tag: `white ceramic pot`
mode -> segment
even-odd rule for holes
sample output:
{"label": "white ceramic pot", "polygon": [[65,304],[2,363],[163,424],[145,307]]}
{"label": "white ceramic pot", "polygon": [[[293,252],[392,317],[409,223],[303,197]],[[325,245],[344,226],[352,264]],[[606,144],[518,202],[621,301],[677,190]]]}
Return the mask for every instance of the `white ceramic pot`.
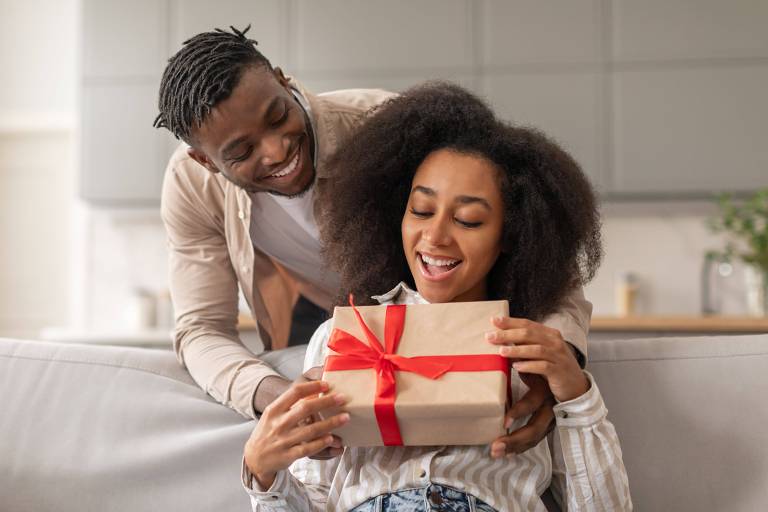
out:
{"label": "white ceramic pot", "polygon": [[763,271],[759,268],[753,265],[746,265],[744,269],[745,284],[747,296],[747,313],[751,316],[768,316],[768,279]]}

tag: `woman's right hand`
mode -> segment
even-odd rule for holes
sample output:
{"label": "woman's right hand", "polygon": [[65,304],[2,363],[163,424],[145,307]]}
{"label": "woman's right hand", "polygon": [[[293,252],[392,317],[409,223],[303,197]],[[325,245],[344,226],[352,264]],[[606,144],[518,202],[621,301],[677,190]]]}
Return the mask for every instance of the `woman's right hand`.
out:
{"label": "woman's right hand", "polygon": [[294,383],[286,392],[265,408],[261,417],[245,446],[244,456],[247,467],[263,489],[271,487],[278,471],[288,468],[295,460],[318,453],[332,444],[334,439],[330,432],[348,421],[350,416],[346,413],[340,413],[320,421],[314,421],[313,416],[324,410],[342,405],[346,402],[346,398],[339,394],[316,395],[329,391],[328,383],[321,381]]}

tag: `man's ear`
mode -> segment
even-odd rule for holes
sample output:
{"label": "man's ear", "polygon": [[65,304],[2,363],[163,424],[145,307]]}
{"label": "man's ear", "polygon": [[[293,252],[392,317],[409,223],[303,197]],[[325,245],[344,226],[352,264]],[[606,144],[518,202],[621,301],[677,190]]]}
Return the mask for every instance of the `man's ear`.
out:
{"label": "man's ear", "polygon": [[273,73],[278,82],[284,87],[289,87],[290,83],[288,78],[286,77],[284,73],[280,67],[276,67],[273,69]]}
{"label": "man's ear", "polygon": [[209,171],[213,173],[217,173],[221,172],[218,169],[208,157],[205,153],[193,147],[189,147],[187,150],[188,155],[197,162],[204,167]]}

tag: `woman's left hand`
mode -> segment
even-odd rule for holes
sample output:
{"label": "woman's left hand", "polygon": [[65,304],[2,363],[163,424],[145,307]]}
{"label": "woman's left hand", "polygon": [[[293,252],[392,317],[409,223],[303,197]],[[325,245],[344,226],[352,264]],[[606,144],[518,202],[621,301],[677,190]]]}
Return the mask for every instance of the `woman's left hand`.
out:
{"label": "woman's left hand", "polygon": [[546,379],[553,394],[558,401],[563,402],[579,397],[589,389],[589,381],[581,369],[575,356],[568,344],[562,337],[560,331],[530,320],[510,317],[499,317],[492,319],[492,323],[498,330],[487,333],[486,340],[501,347],[498,353],[513,360],[513,368],[520,373],[537,374]]}

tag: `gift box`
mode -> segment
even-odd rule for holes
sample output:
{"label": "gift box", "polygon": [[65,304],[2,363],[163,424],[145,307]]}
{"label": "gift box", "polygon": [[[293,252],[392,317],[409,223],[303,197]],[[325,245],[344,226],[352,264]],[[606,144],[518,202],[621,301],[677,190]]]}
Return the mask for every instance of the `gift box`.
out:
{"label": "gift box", "polygon": [[463,445],[486,444],[504,434],[503,424],[509,386],[509,360],[499,355],[497,347],[485,341],[484,334],[492,329],[491,317],[509,314],[506,300],[459,303],[348,307],[335,307],[329,347],[322,378],[330,384],[332,390],[349,397],[343,409],[350,414],[350,422],[333,432],[343,439],[345,446],[380,446]]}

